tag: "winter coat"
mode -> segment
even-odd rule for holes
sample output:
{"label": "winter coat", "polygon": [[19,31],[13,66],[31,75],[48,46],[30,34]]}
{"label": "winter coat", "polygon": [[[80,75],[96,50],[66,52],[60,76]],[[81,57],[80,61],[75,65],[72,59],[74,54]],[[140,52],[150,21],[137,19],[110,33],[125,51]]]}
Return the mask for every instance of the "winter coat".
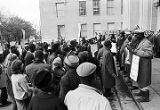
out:
{"label": "winter coat", "polygon": [[76,69],[69,69],[64,76],[62,76],[60,83],[60,94],[59,94],[61,99],[64,100],[65,97],[68,92],[68,91],[73,90],[78,87],[79,83],[80,85],[80,80],[78,75],[76,71]]}
{"label": "winter coat", "polygon": [[115,78],[111,75],[116,73],[114,62],[113,56],[110,50],[105,47],[103,47],[101,51],[103,51],[100,53],[104,53],[102,55],[102,59],[100,63],[101,63],[101,67],[102,81],[104,88],[111,88],[115,86]]}
{"label": "winter coat", "polygon": [[146,38],[144,38],[139,44],[134,51],[135,54],[139,56],[140,56],[139,69],[137,82],[140,88],[146,87],[150,85],[151,83],[151,76],[152,64],[151,60],[153,56],[153,47],[151,42]]}

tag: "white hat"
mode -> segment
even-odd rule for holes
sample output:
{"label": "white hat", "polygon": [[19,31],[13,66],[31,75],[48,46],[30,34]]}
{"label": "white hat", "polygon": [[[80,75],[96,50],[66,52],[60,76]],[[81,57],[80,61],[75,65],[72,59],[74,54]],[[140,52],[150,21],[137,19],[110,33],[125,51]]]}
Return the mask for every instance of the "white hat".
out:
{"label": "white hat", "polygon": [[74,55],[70,55],[66,56],[64,60],[64,64],[66,64],[68,66],[73,67],[77,67],[79,64],[79,60],[78,56]]}
{"label": "white hat", "polygon": [[96,69],[96,65],[92,63],[86,62],[81,64],[77,67],[77,69],[76,70],[78,75],[82,77],[85,77],[90,75],[94,73]]}
{"label": "white hat", "polygon": [[58,65],[58,67],[62,67],[62,61],[60,57],[58,57],[54,59],[52,63],[52,67],[53,65],[57,67]]}
{"label": "white hat", "polygon": [[135,30],[134,33],[137,34],[144,33],[144,31],[139,29],[137,30]]}

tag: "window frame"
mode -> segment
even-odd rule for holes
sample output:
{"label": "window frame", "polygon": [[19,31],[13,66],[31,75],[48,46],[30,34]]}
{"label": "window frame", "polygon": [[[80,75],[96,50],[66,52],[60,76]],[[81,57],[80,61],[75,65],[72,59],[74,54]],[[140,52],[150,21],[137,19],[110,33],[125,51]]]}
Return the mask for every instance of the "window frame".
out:
{"label": "window frame", "polygon": [[[93,15],[100,15],[100,0],[93,0]],[[95,4],[96,4],[96,5],[95,6]]]}
{"label": "window frame", "polygon": [[[58,38],[57,39],[59,40],[64,38],[62,37],[65,37],[65,25],[64,24],[62,25],[57,25]],[[61,33],[59,26],[60,27],[64,27],[64,36],[59,36],[62,34]]]}
{"label": "window frame", "polygon": [[101,29],[99,30],[95,30],[95,25],[98,24],[100,25],[100,29],[101,27],[101,23],[93,23],[93,36],[96,34],[94,33],[98,31],[98,34],[101,33],[102,30]]}
{"label": "window frame", "polygon": [[[86,16],[86,1],[79,1],[79,16]],[[84,14],[82,14],[84,12]],[[83,3],[85,3],[83,4]],[[85,5],[84,4],[85,4]],[[83,5],[84,5],[84,6]]]}
{"label": "window frame", "polygon": [[[83,37],[87,38],[87,27],[87,23],[82,23],[84,24],[81,24],[81,37]],[[82,29],[82,25],[85,25],[86,25],[86,30]],[[86,32],[86,36],[82,36],[82,32]]]}
{"label": "window frame", "polygon": [[114,29],[110,29],[113,30],[115,29],[115,22],[108,22],[107,25],[107,29],[110,30],[109,28],[109,24],[110,24],[114,25]]}
{"label": "window frame", "polygon": [[[112,16],[116,13],[113,12],[116,12],[112,10],[114,10],[114,0],[107,0],[107,14],[108,16]],[[111,7],[110,5],[111,3],[108,2],[112,2],[112,5]],[[111,11],[110,12],[110,10],[111,10]]]}
{"label": "window frame", "polygon": [[[57,2],[56,5],[56,12],[57,18],[62,17],[64,17],[64,10],[65,12],[64,8],[59,10],[58,5],[59,4],[63,4],[63,8],[65,5],[65,3],[63,2]],[[58,13],[60,12],[63,12],[63,15],[61,16],[60,17]]]}

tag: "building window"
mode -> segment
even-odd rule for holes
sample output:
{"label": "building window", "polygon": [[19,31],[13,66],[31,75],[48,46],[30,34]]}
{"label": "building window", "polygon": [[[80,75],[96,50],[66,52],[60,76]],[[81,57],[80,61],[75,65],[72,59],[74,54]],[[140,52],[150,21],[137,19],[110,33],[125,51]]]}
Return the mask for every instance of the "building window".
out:
{"label": "building window", "polygon": [[93,26],[93,36],[94,36],[96,32],[98,34],[101,33],[101,24],[99,23],[94,23]]}
{"label": "building window", "polygon": [[107,15],[110,15],[108,16],[113,15],[114,15],[114,0],[107,0]]}
{"label": "building window", "polygon": [[93,15],[97,15],[100,14],[100,1],[98,0],[93,0]]}
{"label": "building window", "polygon": [[86,15],[86,1],[79,1],[79,15],[81,16],[82,15]]}
{"label": "building window", "polygon": [[65,25],[60,25],[56,26],[58,27],[58,41],[60,41],[65,38]]}
{"label": "building window", "polygon": [[83,37],[87,38],[87,24],[81,24],[81,37]]}
{"label": "building window", "polygon": [[114,30],[115,28],[115,23],[113,22],[109,22],[111,23],[107,23],[107,26],[108,30]]}
{"label": "building window", "polygon": [[56,3],[56,7],[57,17],[64,17],[64,3],[62,2],[58,3]]}

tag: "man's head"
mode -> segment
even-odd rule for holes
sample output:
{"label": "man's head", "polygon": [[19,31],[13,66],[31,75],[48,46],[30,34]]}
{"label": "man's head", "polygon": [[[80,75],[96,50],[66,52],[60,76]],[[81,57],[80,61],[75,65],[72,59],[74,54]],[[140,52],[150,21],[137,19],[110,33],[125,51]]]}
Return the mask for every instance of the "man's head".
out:
{"label": "man's head", "polygon": [[36,47],[35,46],[34,44],[29,44],[29,51],[33,53],[34,52]]}
{"label": "man's head", "polygon": [[96,65],[92,63],[86,62],[85,62],[81,64],[77,67],[76,71],[80,78],[81,82],[82,83],[90,85],[88,84],[93,81],[95,77],[93,76],[96,74],[94,74],[96,70]]}
{"label": "man's head", "polygon": [[144,33],[145,32],[141,30],[137,30],[133,33],[135,34],[135,38],[139,40],[143,40],[141,39],[145,38]]}
{"label": "man's head", "polygon": [[51,73],[47,70],[41,70],[43,71],[39,71],[35,77],[34,81],[34,85],[39,89],[45,92],[50,92],[50,88],[51,90],[50,86],[52,82],[52,77]]}
{"label": "man's head", "polygon": [[108,39],[106,39],[104,43],[104,46],[110,49],[111,49],[112,45],[110,40]]}
{"label": "man's head", "polygon": [[43,61],[44,57],[43,51],[39,50],[38,49],[35,53],[35,60],[39,61]]}
{"label": "man's head", "polygon": [[79,60],[78,56],[74,55],[67,55],[64,60],[64,66],[67,68],[77,68],[79,64]]}

